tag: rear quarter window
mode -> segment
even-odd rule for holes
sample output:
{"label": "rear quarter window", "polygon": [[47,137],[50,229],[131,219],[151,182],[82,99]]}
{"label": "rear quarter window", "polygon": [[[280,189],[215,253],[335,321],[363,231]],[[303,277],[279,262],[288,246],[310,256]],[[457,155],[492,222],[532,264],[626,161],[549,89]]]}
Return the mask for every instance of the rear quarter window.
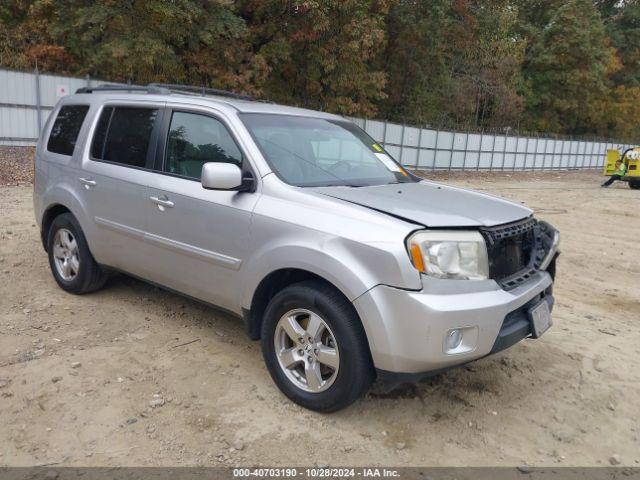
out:
{"label": "rear quarter window", "polygon": [[89,109],[89,105],[65,105],[59,111],[50,133],[47,145],[47,150],[51,152],[63,155],[71,156],[75,147],[80,129]]}

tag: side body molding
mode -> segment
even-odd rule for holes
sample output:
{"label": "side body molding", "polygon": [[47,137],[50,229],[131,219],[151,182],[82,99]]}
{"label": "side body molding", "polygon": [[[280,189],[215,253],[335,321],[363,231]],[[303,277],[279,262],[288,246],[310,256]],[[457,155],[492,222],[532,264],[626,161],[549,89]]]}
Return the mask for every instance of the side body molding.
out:
{"label": "side body molding", "polygon": [[183,254],[234,270],[239,270],[242,260],[191,245],[147,232],[99,217],[95,217],[94,220],[98,226],[112,230],[131,237],[146,241],[170,250],[176,251]]}

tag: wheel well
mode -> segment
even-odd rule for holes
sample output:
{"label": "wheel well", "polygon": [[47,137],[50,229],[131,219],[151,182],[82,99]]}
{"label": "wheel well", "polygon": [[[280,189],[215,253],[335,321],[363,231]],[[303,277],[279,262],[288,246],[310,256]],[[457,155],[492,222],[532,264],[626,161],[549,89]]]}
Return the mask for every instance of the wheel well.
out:
{"label": "wheel well", "polygon": [[57,205],[50,206],[45,212],[42,219],[41,238],[44,249],[47,250],[47,241],[49,230],[54,219],[58,216],[64,213],[71,213],[68,208],[59,204],[55,204]]}
{"label": "wheel well", "polygon": [[317,280],[327,284],[336,290],[340,291],[335,285],[318,275],[302,269],[289,268],[275,271],[266,276],[260,283],[253,294],[250,310],[243,309],[243,317],[248,335],[252,340],[256,340],[260,339],[261,326],[264,312],[271,298],[283,289],[290,285],[308,280]]}

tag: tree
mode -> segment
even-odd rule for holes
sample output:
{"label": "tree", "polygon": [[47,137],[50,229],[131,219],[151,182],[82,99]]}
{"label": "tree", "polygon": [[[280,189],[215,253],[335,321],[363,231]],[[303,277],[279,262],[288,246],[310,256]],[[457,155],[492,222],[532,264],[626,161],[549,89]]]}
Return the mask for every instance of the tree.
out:
{"label": "tree", "polygon": [[523,67],[523,73],[527,86],[525,124],[528,128],[543,131],[573,133],[586,133],[594,130],[594,123],[598,117],[598,107],[609,93],[609,76],[617,67],[615,52],[608,44],[602,19],[593,2],[589,0],[546,0],[530,1],[521,1],[520,10],[523,34],[527,42]]}
{"label": "tree", "polygon": [[66,51],[65,47],[54,43],[49,33],[48,22],[33,16],[33,2],[24,0],[7,0],[0,5],[0,65],[18,69],[32,69],[37,66],[41,69],[64,74],[74,73],[78,67],[71,55]]}
{"label": "tree", "polygon": [[263,60],[270,68],[265,83],[266,96],[274,100],[348,115],[373,115],[376,111],[376,103],[384,97],[385,74],[383,70],[373,68],[373,61],[385,46],[384,18],[388,11],[388,2],[384,0],[302,0],[294,2],[283,0],[251,0],[245,2],[241,10],[250,30],[255,55]]}
{"label": "tree", "polygon": [[518,93],[522,52],[522,43],[512,34],[517,16],[508,1],[436,0],[432,1],[404,0],[392,9],[387,21],[389,40],[385,60],[385,70],[389,73],[388,98],[384,107],[385,115],[391,118],[412,123],[467,124],[483,126],[508,124],[517,121],[523,103]]}
{"label": "tree", "polygon": [[616,85],[624,85],[628,87],[635,87],[640,86],[640,2],[636,0],[621,2],[609,2],[608,8],[601,7],[607,15],[605,18],[607,35],[616,51],[621,63],[621,68],[613,76],[613,80]]}
{"label": "tree", "polygon": [[458,103],[467,105],[465,115],[472,124],[479,126],[503,126],[516,124],[521,116],[523,105],[523,100],[520,94],[522,80],[521,72],[524,44],[514,33],[517,19],[516,11],[509,1],[497,0],[483,1],[458,1],[456,7],[459,17],[467,20],[461,23],[460,37],[465,41],[454,50],[454,58],[459,57],[456,62],[459,68],[452,70],[457,76],[457,94]]}
{"label": "tree", "polygon": [[383,116],[388,119],[405,121],[416,124],[434,122],[441,123],[444,116],[443,107],[443,94],[446,90],[446,77],[448,61],[448,54],[443,47],[448,36],[450,4],[450,0],[436,0],[430,2],[403,0],[392,8],[386,22],[388,41],[385,53],[381,58],[383,69],[388,73],[388,81],[386,90],[387,98],[382,104]]}
{"label": "tree", "polygon": [[41,49],[45,52],[60,49],[78,64],[77,73],[87,72],[113,81],[190,83],[244,91],[257,91],[266,67],[253,58],[247,39],[248,32],[243,19],[236,15],[233,5],[223,0],[214,1],[178,0],[167,2],[160,0],[133,0],[126,2],[111,0],[96,2],[88,0],[36,0],[29,6],[27,18],[22,21],[22,26],[33,33],[35,25],[48,33],[48,44]]}
{"label": "tree", "polygon": [[0,65],[8,67],[78,75],[87,74],[110,81],[186,83],[234,90],[281,102],[349,115],[374,116],[411,124],[446,126],[511,127],[557,133],[615,135],[630,137],[640,134],[640,71],[640,0],[126,0],[3,0],[0,4]]}

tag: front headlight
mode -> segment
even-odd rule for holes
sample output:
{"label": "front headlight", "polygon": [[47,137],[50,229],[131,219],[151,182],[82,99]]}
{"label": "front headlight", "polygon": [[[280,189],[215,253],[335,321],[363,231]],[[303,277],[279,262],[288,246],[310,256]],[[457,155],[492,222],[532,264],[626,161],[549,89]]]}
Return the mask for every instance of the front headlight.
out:
{"label": "front headlight", "polygon": [[481,234],[476,231],[435,230],[431,231],[419,231],[410,236],[407,241],[407,247],[413,264],[418,270],[427,275],[439,278],[452,279],[465,279],[478,280],[487,279],[489,275],[488,255],[485,242]]}

